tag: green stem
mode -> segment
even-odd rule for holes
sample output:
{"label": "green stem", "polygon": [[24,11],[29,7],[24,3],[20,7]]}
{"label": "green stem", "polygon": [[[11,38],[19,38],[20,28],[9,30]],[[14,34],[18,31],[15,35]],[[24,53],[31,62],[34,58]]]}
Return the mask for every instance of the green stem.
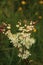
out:
{"label": "green stem", "polygon": [[11,65],[13,59],[14,53],[14,49],[13,47],[12,56],[10,59],[10,61],[9,65]]}

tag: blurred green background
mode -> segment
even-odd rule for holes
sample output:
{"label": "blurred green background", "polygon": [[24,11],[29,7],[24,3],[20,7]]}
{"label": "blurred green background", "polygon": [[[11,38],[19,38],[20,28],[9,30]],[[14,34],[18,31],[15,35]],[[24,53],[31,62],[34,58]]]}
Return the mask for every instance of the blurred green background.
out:
{"label": "blurred green background", "polygon": [[[32,56],[30,57],[29,58],[30,61],[31,59],[35,61],[29,63],[28,65],[39,65],[43,65],[43,0],[0,0],[0,26],[2,22],[10,23],[12,26],[12,33],[16,33],[14,31],[16,30],[17,33],[17,31],[15,26],[20,19],[22,21],[25,20],[29,21],[27,22],[28,24],[30,20],[31,22],[31,20],[34,21],[38,21],[36,25],[37,31],[34,35],[36,39],[36,43],[32,46],[30,50],[31,50]],[[26,65],[28,64],[26,64],[22,61],[19,60],[21,59],[17,57],[17,53],[16,48],[14,48],[12,44],[10,42],[8,38],[1,33],[0,34],[0,65]]]}

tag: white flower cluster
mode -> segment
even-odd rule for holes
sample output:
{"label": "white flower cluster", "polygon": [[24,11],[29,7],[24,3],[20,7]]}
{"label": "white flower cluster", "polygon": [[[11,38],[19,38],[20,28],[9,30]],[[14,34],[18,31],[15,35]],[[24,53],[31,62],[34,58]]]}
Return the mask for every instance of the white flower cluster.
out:
{"label": "white flower cluster", "polygon": [[[20,30],[18,31],[22,31],[15,34],[13,34],[12,35],[11,30],[8,30],[5,34],[5,36],[6,34],[9,39],[12,44],[13,42],[13,46],[17,48],[18,48],[19,54],[18,52],[18,57],[21,57],[23,59],[27,59],[31,54],[29,50],[29,49],[32,45],[33,44],[35,43],[35,40],[32,36],[31,38],[31,34],[30,30],[31,32],[34,28],[34,25],[33,27],[32,22],[30,25],[26,25],[26,23],[24,27],[21,27],[21,22],[20,25],[16,25],[16,27]],[[6,28],[10,28],[12,27],[8,27]],[[10,26],[10,25],[9,24],[9,26]]]}
{"label": "white flower cluster", "polygon": [[28,32],[34,30],[34,25],[33,27],[32,22],[31,20],[30,25],[26,25],[26,24],[23,26],[21,26],[21,23],[18,23],[16,26],[19,30],[20,31]]}

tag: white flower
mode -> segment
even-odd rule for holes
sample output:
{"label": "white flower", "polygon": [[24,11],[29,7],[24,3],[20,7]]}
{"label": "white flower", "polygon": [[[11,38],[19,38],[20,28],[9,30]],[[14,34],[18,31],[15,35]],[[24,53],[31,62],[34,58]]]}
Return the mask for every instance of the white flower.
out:
{"label": "white flower", "polygon": [[22,45],[20,44],[18,44],[18,48],[22,47]]}
{"label": "white flower", "polygon": [[11,25],[9,24],[8,23],[7,29],[11,29]]}
{"label": "white flower", "polygon": [[19,28],[19,25],[16,25],[17,28]]}
{"label": "white flower", "polygon": [[27,59],[27,58],[26,54],[23,54],[22,57],[22,59]]}
{"label": "white flower", "polygon": [[20,31],[22,31],[24,27],[20,27],[19,30]]}
{"label": "white flower", "polygon": [[28,29],[27,31],[27,29],[24,31],[29,32],[31,30]]}
{"label": "white flower", "polygon": [[33,44],[35,43],[35,39],[34,38],[26,37],[25,44],[24,44],[27,49],[29,49],[32,45]]}
{"label": "white flower", "polygon": [[[7,27],[8,31],[4,34],[9,38],[11,44],[12,42],[13,44],[13,46],[17,48],[18,48],[19,54],[18,52],[18,57],[23,58],[21,59],[26,59],[31,55],[29,50],[31,46],[35,43],[36,40],[32,37],[31,38],[31,34],[30,30],[31,32],[34,28],[33,24],[32,26],[32,22],[31,20],[30,25],[26,25],[26,24],[23,26],[22,27],[20,22],[17,23],[19,24],[15,26],[18,28],[19,32],[20,33],[17,33],[13,34],[10,29],[11,29],[11,25],[9,23]],[[20,26],[20,27],[19,28],[19,26]]]}
{"label": "white flower", "polygon": [[23,52],[28,56],[31,55],[29,51],[27,50]]}
{"label": "white flower", "polygon": [[[19,53],[18,56],[23,59],[26,59],[31,55],[29,51],[28,50],[24,50],[24,53]],[[22,48],[21,47],[20,52],[22,52]]]}
{"label": "white flower", "polygon": [[4,34],[7,35],[9,39],[12,39],[13,38],[12,34],[10,30],[9,30]]}
{"label": "white flower", "polygon": [[26,27],[26,31],[32,31],[34,27],[33,25],[30,25]]}
{"label": "white flower", "polygon": [[5,26],[6,26],[8,25],[4,22],[1,23]]}
{"label": "white flower", "polygon": [[18,24],[21,25],[21,22],[18,21]]}
{"label": "white flower", "polygon": [[22,36],[19,36],[19,39],[22,40],[23,40]]}
{"label": "white flower", "polygon": [[17,47],[17,43],[13,43],[13,46]]}
{"label": "white flower", "polygon": [[34,23],[31,21],[30,24],[31,25]]}
{"label": "white flower", "polygon": [[29,25],[25,28],[28,30],[30,26]]}
{"label": "white flower", "polygon": [[25,45],[25,46],[28,50],[30,47],[29,45]]}
{"label": "white flower", "polygon": [[19,52],[18,57],[21,57],[22,59],[22,54],[20,53]]}
{"label": "white flower", "polygon": [[22,59],[26,59],[31,55],[29,51],[27,50],[25,50],[23,56],[22,54]]}
{"label": "white flower", "polygon": [[30,43],[34,44],[35,43],[35,39],[33,38],[31,38]]}
{"label": "white flower", "polygon": [[9,27],[8,25],[7,29],[11,29],[10,25]]}
{"label": "white flower", "polygon": [[28,25],[25,24],[24,26],[26,27]]}
{"label": "white flower", "polygon": [[19,52],[22,52],[22,48],[19,48]]}

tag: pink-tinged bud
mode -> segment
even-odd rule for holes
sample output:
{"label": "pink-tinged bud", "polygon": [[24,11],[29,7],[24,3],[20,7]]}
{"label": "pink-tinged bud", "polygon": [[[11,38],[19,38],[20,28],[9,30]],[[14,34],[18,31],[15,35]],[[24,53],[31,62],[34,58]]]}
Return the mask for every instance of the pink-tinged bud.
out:
{"label": "pink-tinged bud", "polygon": [[26,29],[29,30],[30,26],[27,26]]}
{"label": "pink-tinged bud", "polygon": [[1,32],[3,32],[1,28],[0,31]]}
{"label": "pink-tinged bud", "polygon": [[34,25],[38,22],[33,22],[33,26]]}
{"label": "pink-tinged bud", "polygon": [[0,27],[0,32],[3,32],[5,28],[2,24]]}
{"label": "pink-tinged bud", "polygon": [[5,27],[1,26],[0,25],[0,29],[3,29]]}

